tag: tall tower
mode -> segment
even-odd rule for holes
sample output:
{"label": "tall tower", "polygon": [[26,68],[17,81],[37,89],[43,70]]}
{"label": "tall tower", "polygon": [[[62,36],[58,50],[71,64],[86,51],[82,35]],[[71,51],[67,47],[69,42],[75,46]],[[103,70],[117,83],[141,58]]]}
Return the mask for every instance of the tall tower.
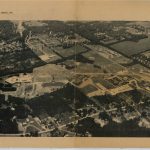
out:
{"label": "tall tower", "polygon": [[23,35],[23,32],[25,29],[23,25],[21,24],[24,22],[20,21],[17,23],[17,28],[16,32],[18,32],[22,38]]}

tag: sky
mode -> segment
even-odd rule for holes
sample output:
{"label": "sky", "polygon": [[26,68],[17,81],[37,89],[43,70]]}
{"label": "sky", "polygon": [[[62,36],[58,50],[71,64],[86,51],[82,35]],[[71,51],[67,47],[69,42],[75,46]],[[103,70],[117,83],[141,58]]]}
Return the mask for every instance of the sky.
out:
{"label": "sky", "polygon": [[0,0],[0,19],[3,20],[36,20],[108,20],[106,21],[113,20],[125,20],[146,21],[150,21],[150,0],[20,0],[22,1],[16,0]]}

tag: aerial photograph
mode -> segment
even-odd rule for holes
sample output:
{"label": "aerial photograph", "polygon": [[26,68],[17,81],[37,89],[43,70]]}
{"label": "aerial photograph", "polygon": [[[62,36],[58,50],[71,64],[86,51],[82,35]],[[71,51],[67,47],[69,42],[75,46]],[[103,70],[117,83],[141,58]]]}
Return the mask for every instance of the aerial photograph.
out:
{"label": "aerial photograph", "polygon": [[72,21],[50,20],[1,20],[0,23],[0,136],[3,137],[150,137],[150,21],[87,21]]}

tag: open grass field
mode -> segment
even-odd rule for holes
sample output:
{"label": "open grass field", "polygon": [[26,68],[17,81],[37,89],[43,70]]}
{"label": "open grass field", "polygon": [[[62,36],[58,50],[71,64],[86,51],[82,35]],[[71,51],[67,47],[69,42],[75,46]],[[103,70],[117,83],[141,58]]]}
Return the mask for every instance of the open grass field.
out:
{"label": "open grass field", "polygon": [[112,48],[121,53],[125,55],[130,57],[131,56],[135,54],[137,54],[145,51],[150,49],[150,35],[149,37],[141,40],[137,42],[130,41],[126,41],[111,45],[111,49]]}
{"label": "open grass field", "polygon": [[[104,57],[98,54],[93,51],[92,51],[82,54],[84,57],[88,59],[89,57],[93,57],[94,59],[94,64],[93,64],[97,69],[102,70],[105,72],[114,73],[121,71],[123,71],[125,68],[122,66],[116,63],[114,62],[116,61],[111,61],[108,59],[107,59]],[[92,71],[91,67],[89,66],[90,67],[89,69],[87,65],[86,70]],[[97,72],[99,72],[98,70]]]}
{"label": "open grass field", "polygon": [[84,47],[79,45],[77,45],[69,48],[65,48],[59,47],[55,48],[55,52],[60,53],[58,54],[65,58],[68,57],[77,55],[81,53],[83,53],[89,50]]}
{"label": "open grass field", "polygon": [[140,64],[137,64],[133,65],[129,67],[128,68],[128,69],[137,73],[139,73],[141,71],[147,72],[149,69],[145,67]]}
{"label": "open grass field", "polygon": [[86,85],[86,86],[82,88],[82,93],[83,91],[86,95],[87,94],[91,92],[97,91],[98,90],[95,86],[91,85]]}

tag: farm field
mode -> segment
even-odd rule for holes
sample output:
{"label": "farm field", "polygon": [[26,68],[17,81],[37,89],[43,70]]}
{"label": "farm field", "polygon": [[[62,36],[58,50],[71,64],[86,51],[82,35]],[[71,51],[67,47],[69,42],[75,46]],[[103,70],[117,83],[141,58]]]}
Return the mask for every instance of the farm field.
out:
{"label": "farm field", "polygon": [[145,51],[150,49],[150,36],[149,34],[148,38],[143,39],[137,42],[130,41],[126,41],[111,45],[110,47],[119,52],[125,55],[130,57],[131,56]]}
{"label": "farm field", "polygon": [[[118,64],[113,61],[111,61],[108,59],[107,59],[104,57],[92,51],[82,54],[84,57],[88,59],[88,58],[93,57],[94,61],[93,66],[94,64],[95,68],[100,69],[98,70],[103,70],[105,72],[114,73],[125,70],[126,69],[122,66]],[[86,71],[87,70],[89,69],[91,72],[91,66],[90,68],[86,67]]]}
{"label": "farm field", "polygon": [[55,48],[55,50],[54,51],[58,53],[60,55],[65,58],[68,57],[77,55],[81,53],[83,53],[89,50],[84,47],[79,45],[77,45],[69,48],[65,48],[59,47]]}
{"label": "farm field", "polygon": [[141,71],[145,72],[149,71],[149,69],[145,67],[140,64],[136,64],[134,65],[133,65],[129,67],[128,68],[128,69],[137,73],[141,72]]}
{"label": "farm field", "polygon": [[123,65],[127,65],[133,62],[132,59],[126,57],[122,55],[118,57],[115,57],[111,59],[110,60],[114,61],[119,64]]}

